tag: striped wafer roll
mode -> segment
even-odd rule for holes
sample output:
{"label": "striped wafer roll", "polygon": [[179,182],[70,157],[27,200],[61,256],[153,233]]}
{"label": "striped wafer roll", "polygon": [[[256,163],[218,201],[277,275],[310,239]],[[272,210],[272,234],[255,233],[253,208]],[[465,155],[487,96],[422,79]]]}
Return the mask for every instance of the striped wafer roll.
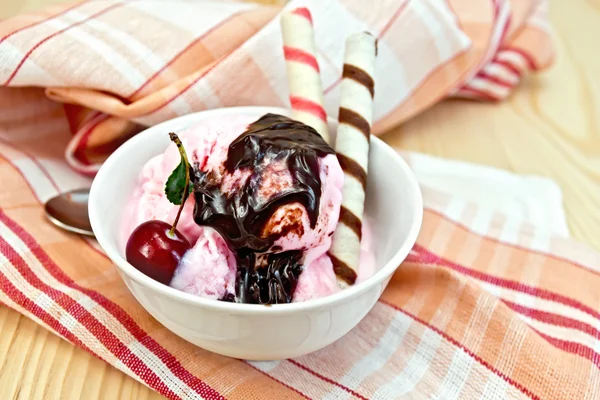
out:
{"label": "striped wafer roll", "polygon": [[293,118],[313,127],[329,143],[329,136],[327,122],[327,116],[324,106],[323,91],[319,68],[316,56],[316,50],[311,12],[306,8],[298,8],[289,12],[283,13],[281,17],[281,22],[289,90],[290,90],[290,100],[293,111]]}
{"label": "striped wafer roll", "polygon": [[365,196],[373,106],[375,61],[377,41],[375,37],[367,32],[351,35],[347,40],[341,87],[341,99],[338,119],[339,123],[335,147],[337,155],[345,176],[342,192],[343,196],[339,222],[333,237],[333,241],[329,252],[340,287],[355,284],[360,258],[360,245]]}

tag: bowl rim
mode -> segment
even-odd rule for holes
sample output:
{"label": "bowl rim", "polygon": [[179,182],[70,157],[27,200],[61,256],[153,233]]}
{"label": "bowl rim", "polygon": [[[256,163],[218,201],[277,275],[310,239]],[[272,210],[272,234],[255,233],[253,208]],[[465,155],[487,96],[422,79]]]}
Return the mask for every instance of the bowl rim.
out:
{"label": "bowl rim", "polygon": [[145,139],[159,131],[174,130],[170,127],[179,124],[191,126],[200,114],[205,118],[232,113],[239,114],[250,113],[262,114],[271,112],[289,115],[291,110],[277,107],[245,106],[241,107],[230,107],[207,110],[188,114],[165,121],[148,128],[129,139],[114,152],[109,157],[103,164],[93,181],[90,191],[89,206],[89,215],[92,228],[98,242],[108,257],[124,275],[152,291],[177,301],[214,310],[238,314],[267,314],[274,315],[325,308],[329,308],[333,305],[359,296],[380,283],[393,274],[409,253],[415,243],[422,224],[423,212],[422,194],[415,175],[403,158],[393,149],[379,138],[371,135],[371,140],[393,159],[394,159],[407,176],[408,186],[406,191],[413,194],[416,206],[414,218],[406,239],[398,248],[395,253],[385,265],[364,281],[328,296],[296,303],[264,305],[225,302],[201,297],[181,291],[153,280],[132,266],[120,253],[117,247],[111,245],[108,233],[103,227],[102,218],[96,206],[102,194],[100,188],[109,177],[116,161],[141,144]]}

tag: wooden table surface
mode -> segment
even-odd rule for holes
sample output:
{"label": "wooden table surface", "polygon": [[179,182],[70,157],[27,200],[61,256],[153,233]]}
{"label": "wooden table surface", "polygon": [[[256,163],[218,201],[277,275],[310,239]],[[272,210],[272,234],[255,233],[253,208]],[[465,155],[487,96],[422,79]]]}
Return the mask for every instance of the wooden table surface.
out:
{"label": "wooden table surface", "polygon": [[[551,4],[551,13],[556,33],[557,58],[555,66],[544,74],[528,78],[508,101],[497,105],[452,101],[442,103],[384,136],[388,143],[405,149],[494,166],[517,172],[543,175],[554,179],[563,189],[569,227],[575,238],[600,249],[600,46],[600,0],[553,0]],[[43,328],[6,307],[0,306],[0,399],[80,399],[158,399],[162,397],[105,363],[51,334]],[[66,0],[42,0],[14,1],[0,0],[0,19],[26,10]],[[270,4],[276,0],[262,0]]]}

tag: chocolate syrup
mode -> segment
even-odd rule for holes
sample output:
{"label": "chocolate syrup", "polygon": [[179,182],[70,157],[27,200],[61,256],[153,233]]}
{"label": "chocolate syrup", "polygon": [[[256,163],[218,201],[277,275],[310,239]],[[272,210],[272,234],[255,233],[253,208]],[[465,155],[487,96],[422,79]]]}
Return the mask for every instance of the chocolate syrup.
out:
{"label": "chocolate syrup", "polygon": [[[302,250],[273,253],[278,250],[274,243],[277,239],[295,230],[297,234],[302,235],[302,224],[291,224],[279,232],[270,232],[264,227],[279,207],[298,202],[306,210],[311,228],[315,227],[318,219],[321,194],[321,182],[319,172],[319,159],[335,152],[313,128],[284,116],[273,114],[266,114],[248,126],[247,130],[230,144],[223,173],[231,174],[238,170],[250,170],[252,175],[238,188],[225,194],[221,189],[221,182],[214,172],[194,171],[194,194],[196,202],[194,217],[196,224],[212,227],[220,233],[236,256],[238,268],[236,279],[236,301],[244,303],[270,304],[291,302],[298,278],[302,270]],[[293,185],[270,197],[260,196],[261,181],[264,177],[266,167],[275,162],[285,162],[292,177]],[[232,300],[230,295],[226,300]]]}

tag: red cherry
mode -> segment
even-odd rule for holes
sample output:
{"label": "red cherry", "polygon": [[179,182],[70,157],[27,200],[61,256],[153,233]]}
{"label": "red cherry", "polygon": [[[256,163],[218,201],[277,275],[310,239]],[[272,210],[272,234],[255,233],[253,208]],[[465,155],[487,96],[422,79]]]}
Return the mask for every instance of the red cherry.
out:
{"label": "red cherry", "polygon": [[144,274],[164,284],[169,284],[178,265],[185,252],[192,247],[189,242],[180,232],[175,229],[171,232],[171,225],[163,221],[156,220],[152,220],[143,223],[136,228],[129,238],[126,247],[126,257],[127,261]]}

